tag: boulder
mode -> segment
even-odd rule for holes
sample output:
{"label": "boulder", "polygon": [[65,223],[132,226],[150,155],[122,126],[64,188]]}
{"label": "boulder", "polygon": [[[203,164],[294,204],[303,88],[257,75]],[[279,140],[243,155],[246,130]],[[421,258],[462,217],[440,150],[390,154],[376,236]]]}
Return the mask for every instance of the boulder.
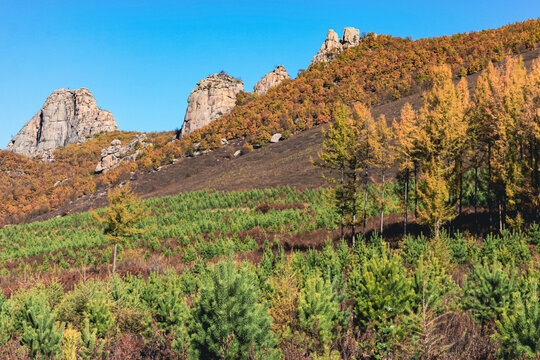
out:
{"label": "boulder", "polygon": [[278,133],[274,133],[276,134],[273,134],[270,140],[271,143],[275,143],[279,142],[282,137],[282,134]]}
{"label": "boulder", "polygon": [[56,148],[76,143],[82,143],[98,133],[119,130],[116,122],[111,112],[99,109],[93,96],[87,88],[81,88],[76,90],[62,89],[55,90],[47,99],[41,109],[24,126],[8,145],[6,150],[29,156],[41,156],[43,160],[53,161],[52,153]]}
{"label": "boulder", "polygon": [[198,83],[196,88],[193,90],[188,99],[188,105],[184,121],[181,132],[182,137],[192,132],[209,124],[213,121],[226,115],[233,109],[236,103],[236,97],[238,93],[244,90],[242,81],[233,77],[223,74],[215,74],[209,76]]}
{"label": "boulder", "polygon": [[278,85],[285,79],[291,79],[287,72],[285,67],[282,65],[278,65],[273,71],[267,74],[258,82],[254,86],[254,92],[261,96],[265,94],[269,89]]}

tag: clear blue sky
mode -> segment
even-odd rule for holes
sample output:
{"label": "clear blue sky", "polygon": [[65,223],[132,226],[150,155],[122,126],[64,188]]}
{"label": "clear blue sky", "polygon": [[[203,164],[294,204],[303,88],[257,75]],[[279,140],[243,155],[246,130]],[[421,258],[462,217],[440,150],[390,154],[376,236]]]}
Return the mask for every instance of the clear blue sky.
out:
{"label": "clear blue sky", "polygon": [[54,89],[87,87],[94,94],[99,107],[112,111],[121,130],[162,131],[181,127],[187,105],[187,97],[199,80],[222,69],[244,81],[246,90],[251,91],[254,83],[278,64],[283,64],[292,76],[296,76],[298,69],[307,68],[331,28],[341,34],[345,26],[357,27],[362,32],[372,32],[419,38],[497,27],[522,20],[540,17],[540,0],[452,1],[318,1],[260,1],[166,1],[110,0],[106,1],[0,0],[0,148],[4,148],[12,137],[41,107],[47,97]]}

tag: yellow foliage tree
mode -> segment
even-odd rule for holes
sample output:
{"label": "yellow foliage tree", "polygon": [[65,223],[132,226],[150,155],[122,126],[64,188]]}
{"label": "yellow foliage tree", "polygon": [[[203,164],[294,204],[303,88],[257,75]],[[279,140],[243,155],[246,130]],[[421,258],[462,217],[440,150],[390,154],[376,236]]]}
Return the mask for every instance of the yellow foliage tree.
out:
{"label": "yellow foliage tree", "polygon": [[110,190],[108,194],[109,206],[106,210],[105,219],[93,212],[92,213],[93,218],[99,222],[105,225],[104,232],[110,243],[114,244],[113,265],[113,272],[116,272],[116,267],[117,247],[119,243],[123,243],[128,239],[136,235],[144,234],[147,230],[137,228],[136,226],[143,218],[147,216],[148,212],[132,191],[128,183],[127,185]]}

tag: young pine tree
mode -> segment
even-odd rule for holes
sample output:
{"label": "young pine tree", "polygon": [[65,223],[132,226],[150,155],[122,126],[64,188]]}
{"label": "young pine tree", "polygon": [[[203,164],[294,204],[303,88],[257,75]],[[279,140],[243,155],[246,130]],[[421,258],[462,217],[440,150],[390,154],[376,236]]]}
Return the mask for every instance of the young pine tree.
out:
{"label": "young pine tree", "polygon": [[26,318],[23,323],[23,334],[21,339],[21,343],[29,348],[31,356],[36,359],[51,358],[60,353],[61,345],[65,324],[56,324],[56,316],[45,304],[38,302],[32,302],[26,305]]}
{"label": "young pine tree", "polygon": [[497,325],[498,333],[493,337],[500,342],[499,356],[503,359],[534,358],[540,354],[540,300],[537,294],[536,283],[532,294],[528,299],[519,294],[511,311],[503,311],[501,321],[497,321]]}
{"label": "young pine tree", "polygon": [[256,285],[258,280],[245,267],[238,271],[234,262],[229,260],[218,264],[213,272],[203,280],[198,298],[194,302],[192,324],[190,328],[192,348],[195,358],[206,359],[270,359],[279,358],[280,354],[275,347],[276,341],[271,330],[271,318],[265,306],[259,303],[259,291]]}
{"label": "young pine tree", "polygon": [[332,282],[328,280],[324,280],[318,273],[316,275],[307,279],[304,287],[300,293],[298,301],[298,310],[299,324],[300,328],[308,334],[307,338],[311,340],[310,349],[314,352],[328,356],[331,352],[331,347],[333,343],[337,338],[341,329],[345,328],[347,324],[349,315],[348,311],[340,311],[341,303],[346,299],[344,294],[339,295],[337,287],[338,283],[337,278]]}
{"label": "young pine tree", "polygon": [[382,331],[386,328],[393,326],[396,317],[410,310],[411,302],[415,298],[411,282],[399,256],[389,254],[384,244],[380,255],[375,253],[369,260],[354,264],[348,280],[349,294],[355,302],[354,312],[361,327],[366,328],[370,323],[374,328],[376,332]]}
{"label": "young pine tree", "polygon": [[100,359],[102,356],[105,344],[105,341],[98,339],[97,330],[95,329],[91,330],[89,320],[85,319],[84,323],[84,327],[82,328],[80,340],[81,340],[81,346],[79,351],[79,355],[81,359],[86,360],[94,359],[95,358]]}
{"label": "young pine tree", "polygon": [[78,358],[77,353],[77,349],[80,337],[80,333],[75,329],[72,328],[70,323],[65,331],[64,331],[62,343],[62,360],[77,360]]}
{"label": "young pine tree", "polygon": [[463,304],[465,309],[470,311],[473,316],[483,324],[494,319],[500,319],[501,315],[511,307],[513,300],[514,294],[517,290],[517,282],[515,273],[505,269],[499,262],[492,265],[475,266],[470,276],[465,279],[464,294]]}

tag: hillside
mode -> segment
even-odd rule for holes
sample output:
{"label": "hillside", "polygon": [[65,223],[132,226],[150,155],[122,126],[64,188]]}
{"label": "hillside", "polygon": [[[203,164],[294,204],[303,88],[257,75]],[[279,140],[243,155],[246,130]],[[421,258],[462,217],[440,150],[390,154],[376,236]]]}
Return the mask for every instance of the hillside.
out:
{"label": "hillside", "polygon": [[[236,106],[232,113],[177,141],[170,142],[173,132],[149,134],[155,145],[138,158],[137,165],[124,164],[108,174],[95,176],[94,172],[101,150],[111,142],[113,135],[99,135],[82,146],[72,145],[55,151],[56,164],[45,164],[0,151],[0,180],[1,192],[0,225],[39,219],[39,215],[55,211],[54,216],[69,211],[72,205],[61,211],[59,209],[82,196],[103,192],[103,186],[119,183],[133,177],[146,178],[145,172],[162,167],[175,159],[189,163],[192,170],[173,167],[156,175],[157,182],[150,176],[146,184],[141,180],[140,193],[145,196],[168,194],[206,187],[229,189],[245,189],[253,185],[250,165],[263,186],[269,185],[316,186],[322,184],[307,160],[318,151],[310,137],[317,138],[319,130],[300,135],[298,146],[302,151],[295,150],[295,145],[286,142],[270,147],[277,151],[283,146],[283,159],[276,158],[262,150],[233,161],[246,166],[245,180],[241,180],[223,164],[216,166],[223,158],[219,151],[197,160],[184,158],[196,142],[199,150],[219,149],[223,138],[238,142],[242,139],[256,146],[268,144],[272,133],[296,134],[329,122],[332,104],[339,100],[349,104],[359,101],[371,103],[375,107],[374,113],[385,113],[389,122],[397,114],[406,96],[413,103],[418,103],[417,94],[430,85],[429,66],[442,61],[450,64],[455,73],[461,76],[478,72],[490,62],[500,60],[508,53],[528,53],[540,40],[540,22],[536,19],[496,29],[414,41],[383,35],[369,34],[362,38],[359,46],[345,50],[331,63],[321,62],[300,73],[296,79],[285,81],[261,97],[247,93],[239,94]],[[291,169],[306,169],[293,176],[287,169],[286,159],[295,162]],[[285,166],[278,172],[275,168],[279,161],[285,161]],[[183,180],[168,189],[167,182]],[[261,158],[266,160],[259,165],[253,163]],[[117,135],[128,140],[133,135]],[[85,210],[91,204],[79,207]],[[303,145],[304,140],[312,145]]]}
{"label": "hillside", "polygon": [[[317,153],[321,150],[322,142],[321,128],[325,125],[320,125],[293,135],[289,139],[273,144],[268,144],[251,152],[236,158],[231,158],[230,154],[241,148],[242,141],[238,141],[201,156],[185,158],[175,164],[162,166],[159,171],[139,171],[128,177],[133,188],[143,199],[173,195],[178,193],[210,189],[225,191],[233,191],[288,186],[302,189],[309,188],[314,189],[326,185],[320,169],[312,165],[311,159],[317,159]],[[53,217],[106,206],[106,192],[102,190],[81,197],[54,211],[32,217],[28,221],[44,220]],[[399,118],[401,109],[405,103],[409,103],[415,108],[419,108],[423,101],[421,91],[372,108],[373,115],[377,117],[383,113],[390,124],[393,118]],[[521,55],[526,66],[530,66],[533,60],[540,57],[540,49],[523,51]],[[480,73],[466,76],[471,92]]]}
{"label": "hillside", "polygon": [[[48,163],[7,152],[0,153],[0,280],[0,358],[25,360],[34,359],[142,360],[147,359],[283,359],[287,360],[426,359],[539,359],[540,349],[540,47],[539,20],[533,20],[493,30],[415,41],[348,30],[355,44],[341,40],[340,55],[318,53],[312,66],[293,80],[285,80],[262,96],[239,92],[232,113],[182,137],[182,131],[154,133],[114,132],[84,136],[85,143],[56,148]],[[203,99],[220,98],[210,91],[201,93]],[[269,139],[276,132],[282,133],[282,142]],[[338,37],[330,31],[330,42]]]}

